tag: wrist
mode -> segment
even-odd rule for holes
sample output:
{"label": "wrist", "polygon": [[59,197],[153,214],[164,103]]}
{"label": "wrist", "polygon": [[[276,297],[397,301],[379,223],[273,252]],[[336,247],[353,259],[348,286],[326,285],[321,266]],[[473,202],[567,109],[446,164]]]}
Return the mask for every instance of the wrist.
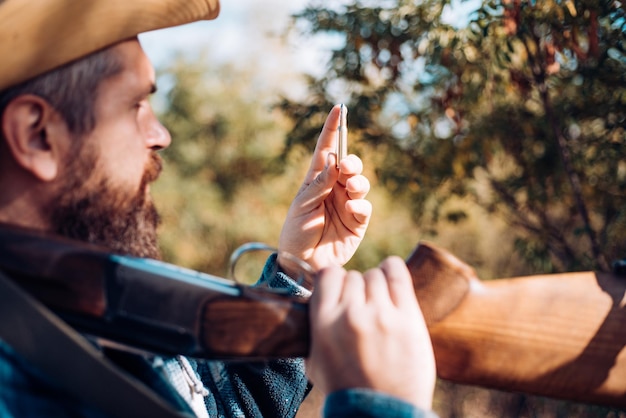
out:
{"label": "wrist", "polygon": [[314,278],[316,271],[305,261],[287,252],[279,250],[276,257],[276,264],[277,272],[284,274],[301,286],[309,290],[313,290],[314,286]]}
{"label": "wrist", "polygon": [[261,285],[266,286],[272,289],[279,289],[284,290],[293,295],[304,297],[310,297],[311,293],[310,290],[300,285],[282,270],[277,261],[277,254],[273,253],[267,260],[260,278],[256,285]]}
{"label": "wrist", "polygon": [[331,418],[349,416],[367,417],[406,418],[433,418],[437,416],[429,409],[423,408],[415,404],[389,394],[371,389],[365,388],[351,388],[336,391],[329,394],[325,400],[324,409],[324,418]]}

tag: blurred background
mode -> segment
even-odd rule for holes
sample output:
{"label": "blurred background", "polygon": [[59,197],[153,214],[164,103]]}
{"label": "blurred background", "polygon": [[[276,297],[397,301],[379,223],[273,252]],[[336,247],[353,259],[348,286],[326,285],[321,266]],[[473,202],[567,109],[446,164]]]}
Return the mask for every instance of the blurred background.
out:
{"label": "blurred background", "polygon": [[[167,168],[152,190],[163,217],[162,246],[165,261],[223,276],[230,253],[243,242],[262,241],[275,246],[287,209],[300,184],[325,117],[334,103],[348,105],[349,151],[362,157],[372,188],[373,218],[364,242],[348,267],[365,270],[391,254],[406,257],[421,239],[437,243],[474,267],[482,279],[582,270],[608,270],[613,261],[626,257],[626,23],[623,3],[609,0],[493,1],[404,0],[310,2],[305,0],[223,1],[219,19],[145,34],[140,39],[157,68],[159,91],[152,102],[174,138],[172,146],[163,153]],[[434,408],[442,417],[625,417],[624,411],[439,383]],[[298,416],[319,416],[320,395],[314,392]]]}

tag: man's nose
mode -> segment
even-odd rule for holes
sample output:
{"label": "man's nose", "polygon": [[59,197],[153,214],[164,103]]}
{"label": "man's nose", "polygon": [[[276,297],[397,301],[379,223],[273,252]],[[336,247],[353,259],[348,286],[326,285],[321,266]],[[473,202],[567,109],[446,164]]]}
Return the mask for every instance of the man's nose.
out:
{"label": "man's nose", "polygon": [[154,150],[158,150],[166,148],[170,145],[171,141],[171,136],[168,130],[155,118],[154,118],[148,130],[147,135],[147,146]]}
{"label": "man's nose", "polygon": [[140,123],[143,127],[143,132],[146,138],[146,143],[147,147],[155,151],[166,148],[171,144],[171,137],[169,132],[160,122],[154,113],[151,107],[147,106],[143,115],[140,120]]}

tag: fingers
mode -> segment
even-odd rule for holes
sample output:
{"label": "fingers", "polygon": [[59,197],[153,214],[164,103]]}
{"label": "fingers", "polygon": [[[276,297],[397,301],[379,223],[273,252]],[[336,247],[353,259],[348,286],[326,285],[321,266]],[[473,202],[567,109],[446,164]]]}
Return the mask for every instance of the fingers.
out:
{"label": "fingers", "polygon": [[345,187],[347,195],[351,199],[362,199],[366,197],[370,189],[370,184],[368,179],[364,176],[360,175],[355,176],[350,178],[345,182]]}
{"label": "fingers", "polygon": [[[340,105],[335,105],[329,113],[317,141],[312,160],[305,178],[305,184],[312,183],[323,171],[336,166],[336,144],[338,140],[338,132],[340,113]],[[363,165],[360,159],[354,155],[349,155],[340,162],[340,175],[339,180],[340,184],[345,185],[348,178],[362,173]],[[330,161],[329,155],[334,159]]]}
{"label": "fingers", "polygon": [[322,270],[317,278],[316,289],[311,298],[311,304],[313,311],[335,310],[339,305],[345,306],[356,305],[360,306],[366,303],[370,303],[386,305],[392,304],[400,308],[415,302],[415,295],[411,277],[404,261],[399,257],[393,256],[384,260],[378,268],[370,269],[362,275],[356,271],[347,271],[340,267],[330,267]]}
{"label": "fingers", "polygon": [[347,272],[344,283],[343,292],[341,299],[342,304],[345,306],[351,305],[357,308],[361,307],[366,302],[365,291],[366,285],[360,273],[356,271],[352,270]]}
{"label": "fingers", "polygon": [[[372,211],[372,204],[365,199],[370,190],[370,181],[364,176],[359,174],[349,177],[342,173],[346,185],[337,184],[337,173],[334,167],[334,154],[330,154],[328,160],[331,164],[323,171],[310,183],[306,184],[306,187],[301,190],[302,194],[301,199],[303,204],[303,208],[307,210],[318,206],[320,201],[326,198],[331,192],[335,188],[336,207],[345,209],[348,213],[340,215],[341,220],[346,223],[349,228],[354,228],[362,224],[368,224]],[[358,161],[359,166],[362,166],[359,157],[353,156],[353,159]],[[352,221],[346,215],[351,215]]]}
{"label": "fingers", "polygon": [[383,273],[388,279],[388,283],[389,295],[394,304],[399,307],[415,304],[415,292],[411,276],[405,262],[399,257],[394,256],[386,258],[381,264],[380,268]]}
{"label": "fingers", "polygon": [[332,265],[343,265],[350,260],[363,238],[371,217],[372,204],[364,200],[370,189],[370,182],[362,173],[364,164],[356,155],[350,155],[343,159],[338,169],[336,164],[335,145],[337,141],[340,108],[336,105],[330,112],[318,140],[308,172],[289,210],[279,241],[279,248],[301,258],[317,269]]}
{"label": "fingers", "polygon": [[344,284],[346,273],[344,269],[340,267],[329,267],[321,271],[316,280],[315,292],[313,292],[310,302],[311,306],[311,312],[318,312],[317,317],[322,316],[333,310],[340,300],[344,291]]}
{"label": "fingers", "polygon": [[340,267],[329,267],[322,270],[317,279],[315,289],[311,298],[311,307],[313,311],[321,311],[334,309],[339,305],[360,304],[365,301],[365,284],[360,273],[353,271],[347,271]]}
{"label": "fingers", "polygon": [[328,115],[321,132],[316,145],[311,163],[305,179],[306,184],[313,182],[318,175],[326,168],[332,168],[336,171],[334,161],[327,166],[328,158],[328,154],[335,152],[335,145],[338,138],[338,133],[340,106],[336,105],[331,110]]}
{"label": "fingers", "polygon": [[[341,161],[339,171],[336,167],[335,145],[337,141],[340,109],[339,105],[335,105],[331,110],[326,120],[317,142],[311,163],[303,184],[302,191],[307,190],[307,194],[324,198],[330,193],[331,188],[337,185],[345,189],[345,193],[348,199],[364,199],[370,190],[370,184],[368,179],[362,175],[363,164],[360,158],[355,155],[349,155]],[[318,202],[310,201],[315,206]],[[345,204],[344,200],[341,205]]]}
{"label": "fingers", "polygon": [[353,154],[350,154],[343,159],[340,163],[340,174],[338,180],[340,184],[345,185],[347,180],[352,177],[361,174],[363,170],[363,164],[360,158]]}
{"label": "fingers", "polygon": [[363,275],[355,271],[346,272],[339,267],[324,269],[311,301],[311,350],[307,367],[307,373],[322,392],[327,394],[345,388],[368,388],[397,397],[425,409],[430,408],[435,384],[436,368],[432,347],[426,325],[422,321],[407,267],[399,257],[391,257],[382,262],[379,268],[370,269]]}
{"label": "fingers", "polygon": [[[352,229],[364,224],[367,225],[371,216],[372,210],[372,206],[370,202],[364,200],[370,190],[370,183],[368,179],[361,174],[363,167],[361,159],[354,155],[350,155],[343,159],[340,165],[340,171],[336,196],[338,200],[337,207],[344,207],[348,215],[352,215],[353,221],[348,220],[345,215],[342,219],[348,227]],[[342,187],[344,192],[340,191]]]}
{"label": "fingers", "polygon": [[337,181],[339,185],[344,187],[347,194],[350,199],[364,199],[370,190],[370,184],[368,178],[362,175],[363,168],[363,164],[360,158],[355,155],[349,155],[341,161],[339,175]]}
{"label": "fingers", "polygon": [[345,210],[350,216],[345,218],[344,223],[350,230],[354,230],[363,226],[368,226],[372,213],[372,205],[369,201],[362,199],[356,200],[348,200],[345,204]]}
{"label": "fingers", "polygon": [[389,299],[388,280],[385,276],[384,272],[380,269],[371,269],[364,273],[365,292],[366,298],[368,303],[373,303],[379,305],[384,305],[389,304]]}

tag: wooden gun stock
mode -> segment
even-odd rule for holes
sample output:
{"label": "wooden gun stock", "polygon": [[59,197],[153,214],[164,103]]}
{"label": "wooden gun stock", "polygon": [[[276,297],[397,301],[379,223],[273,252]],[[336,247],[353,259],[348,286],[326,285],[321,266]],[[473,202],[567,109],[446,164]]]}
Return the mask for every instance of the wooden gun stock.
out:
{"label": "wooden gun stock", "polygon": [[418,246],[407,260],[414,282],[418,299],[428,325],[434,348],[438,373],[441,378],[455,382],[571,400],[622,407],[626,407],[626,333],[624,329],[626,322],[626,279],[612,274],[588,272],[533,276],[489,281],[479,281],[473,270],[450,254],[431,245],[423,244]]}
{"label": "wooden gun stock", "polygon": [[[454,382],[626,408],[626,333],[621,329],[626,322],[625,302],[626,282],[615,275],[589,272],[484,281],[479,281],[472,269],[450,254],[429,244],[420,244],[406,261],[414,281],[416,293],[430,331],[440,377]],[[309,344],[308,307],[306,299],[273,293],[266,289],[238,285],[219,278],[151,260],[115,256],[98,247],[0,224],[0,269],[80,331],[137,348],[164,354],[182,354],[195,357],[237,360],[307,356]]]}

